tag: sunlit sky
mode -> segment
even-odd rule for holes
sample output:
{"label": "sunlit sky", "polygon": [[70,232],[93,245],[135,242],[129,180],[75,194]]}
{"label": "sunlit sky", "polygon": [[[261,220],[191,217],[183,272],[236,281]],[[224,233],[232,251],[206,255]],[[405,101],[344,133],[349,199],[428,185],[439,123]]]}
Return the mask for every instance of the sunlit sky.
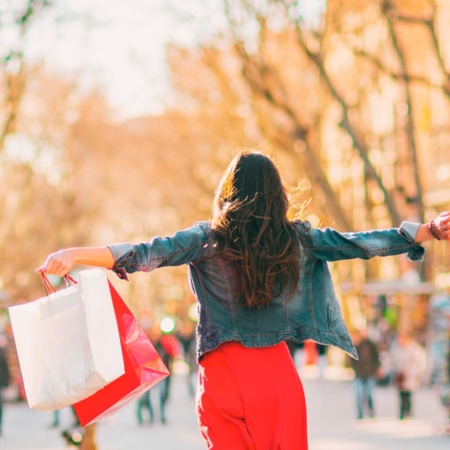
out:
{"label": "sunlit sky", "polygon": [[[109,102],[123,118],[161,111],[168,88],[168,75],[165,63],[165,45],[170,42],[192,45],[225,25],[222,12],[223,0],[115,0],[54,0],[54,6],[43,14],[34,24],[27,37],[27,54],[35,61],[43,60],[50,69],[76,78],[83,87],[100,86]],[[303,0],[303,9],[309,14],[324,0]]]}
{"label": "sunlit sky", "polygon": [[220,0],[208,0],[207,5],[201,0],[185,0],[181,2],[173,0],[130,0],[124,1],[98,0],[56,0],[53,10],[49,10],[34,26],[28,37],[28,52],[35,60],[44,60],[51,69],[68,75],[75,74],[85,86],[100,85],[112,105],[124,116],[130,116],[157,112],[162,108],[163,98],[167,91],[167,73],[165,63],[165,45],[169,42],[176,42],[188,45],[219,28],[221,16],[216,13]]}

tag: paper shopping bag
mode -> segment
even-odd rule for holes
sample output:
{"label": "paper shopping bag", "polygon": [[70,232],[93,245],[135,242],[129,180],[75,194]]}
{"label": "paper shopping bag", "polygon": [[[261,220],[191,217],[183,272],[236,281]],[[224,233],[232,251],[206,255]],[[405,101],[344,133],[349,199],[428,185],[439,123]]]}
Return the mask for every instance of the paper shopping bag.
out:
{"label": "paper shopping bag", "polygon": [[[79,283],[70,287],[54,292],[36,301],[8,308],[9,312],[28,404],[32,408],[47,411],[60,409],[87,397],[117,378],[125,372],[118,329],[107,278],[104,272],[99,269],[81,271]],[[44,275],[45,285],[50,286]]]}
{"label": "paper shopping bag", "polygon": [[82,427],[116,413],[119,409],[137,398],[149,389],[168,376],[169,372],[153,345],[131,312],[112,285],[109,284],[110,290],[118,325],[125,368],[125,373],[117,379],[87,398],[73,405]]}

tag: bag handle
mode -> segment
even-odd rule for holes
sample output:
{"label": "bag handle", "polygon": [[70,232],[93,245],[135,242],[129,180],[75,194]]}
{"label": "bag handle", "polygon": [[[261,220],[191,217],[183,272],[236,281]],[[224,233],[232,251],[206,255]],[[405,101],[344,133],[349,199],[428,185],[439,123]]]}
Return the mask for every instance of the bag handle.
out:
{"label": "bag handle", "polygon": [[[40,271],[41,276],[41,280],[44,286],[45,291],[48,296],[52,293],[57,292],[56,288],[54,287],[48,279],[44,272],[45,271]],[[70,287],[70,283],[77,284],[77,281],[73,279],[70,275],[67,274],[63,277],[66,287]]]}
{"label": "bag handle", "polygon": [[70,282],[74,284],[77,284],[77,281],[69,275],[67,273],[64,277],[64,281],[65,281],[67,287],[71,286],[70,285]]}

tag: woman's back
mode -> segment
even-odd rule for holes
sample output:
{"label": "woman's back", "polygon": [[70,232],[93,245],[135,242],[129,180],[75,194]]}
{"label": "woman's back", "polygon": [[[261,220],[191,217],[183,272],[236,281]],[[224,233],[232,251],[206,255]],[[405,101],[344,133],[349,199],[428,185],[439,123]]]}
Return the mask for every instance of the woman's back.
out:
{"label": "woman's back", "polygon": [[[199,236],[201,230],[203,236],[201,256],[188,264],[190,284],[197,300],[199,315],[197,338],[197,350],[199,359],[207,352],[213,350],[223,342],[231,340],[238,341],[249,347],[271,346],[287,339],[302,342],[307,339],[312,339],[320,343],[335,346],[354,356],[356,354],[340,311],[340,307],[334,291],[332,280],[325,261],[314,257],[313,253],[304,248],[299,237],[296,242],[299,247],[298,255],[301,260],[298,288],[292,293],[288,287],[283,290],[277,295],[273,295],[264,307],[249,306],[241,295],[234,261],[224,256],[217,248],[216,238],[209,222],[198,222],[196,226],[185,231]],[[296,222],[297,235],[307,232],[307,227],[301,222]]]}
{"label": "woman's back", "polygon": [[232,261],[234,265],[237,294],[249,306],[263,307],[269,303],[273,297],[277,297],[288,289],[291,297],[296,290],[299,279],[299,254],[298,237],[292,222],[288,219],[289,205],[287,193],[278,170],[270,158],[258,152],[242,152],[232,161],[222,179],[215,200],[215,210],[212,222],[212,228],[216,237],[219,250],[223,258]]}

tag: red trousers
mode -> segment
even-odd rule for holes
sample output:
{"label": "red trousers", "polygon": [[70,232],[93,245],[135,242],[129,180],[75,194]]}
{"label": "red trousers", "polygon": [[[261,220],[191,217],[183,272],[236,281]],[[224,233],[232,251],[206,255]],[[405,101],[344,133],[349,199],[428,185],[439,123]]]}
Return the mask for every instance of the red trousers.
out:
{"label": "red trousers", "polygon": [[256,348],[246,348],[236,342],[226,342],[215,350],[206,354],[200,361],[198,380],[196,406],[200,430],[205,440],[208,449],[221,450],[307,450],[307,421],[305,396],[301,382],[285,342],[272,347]]}

